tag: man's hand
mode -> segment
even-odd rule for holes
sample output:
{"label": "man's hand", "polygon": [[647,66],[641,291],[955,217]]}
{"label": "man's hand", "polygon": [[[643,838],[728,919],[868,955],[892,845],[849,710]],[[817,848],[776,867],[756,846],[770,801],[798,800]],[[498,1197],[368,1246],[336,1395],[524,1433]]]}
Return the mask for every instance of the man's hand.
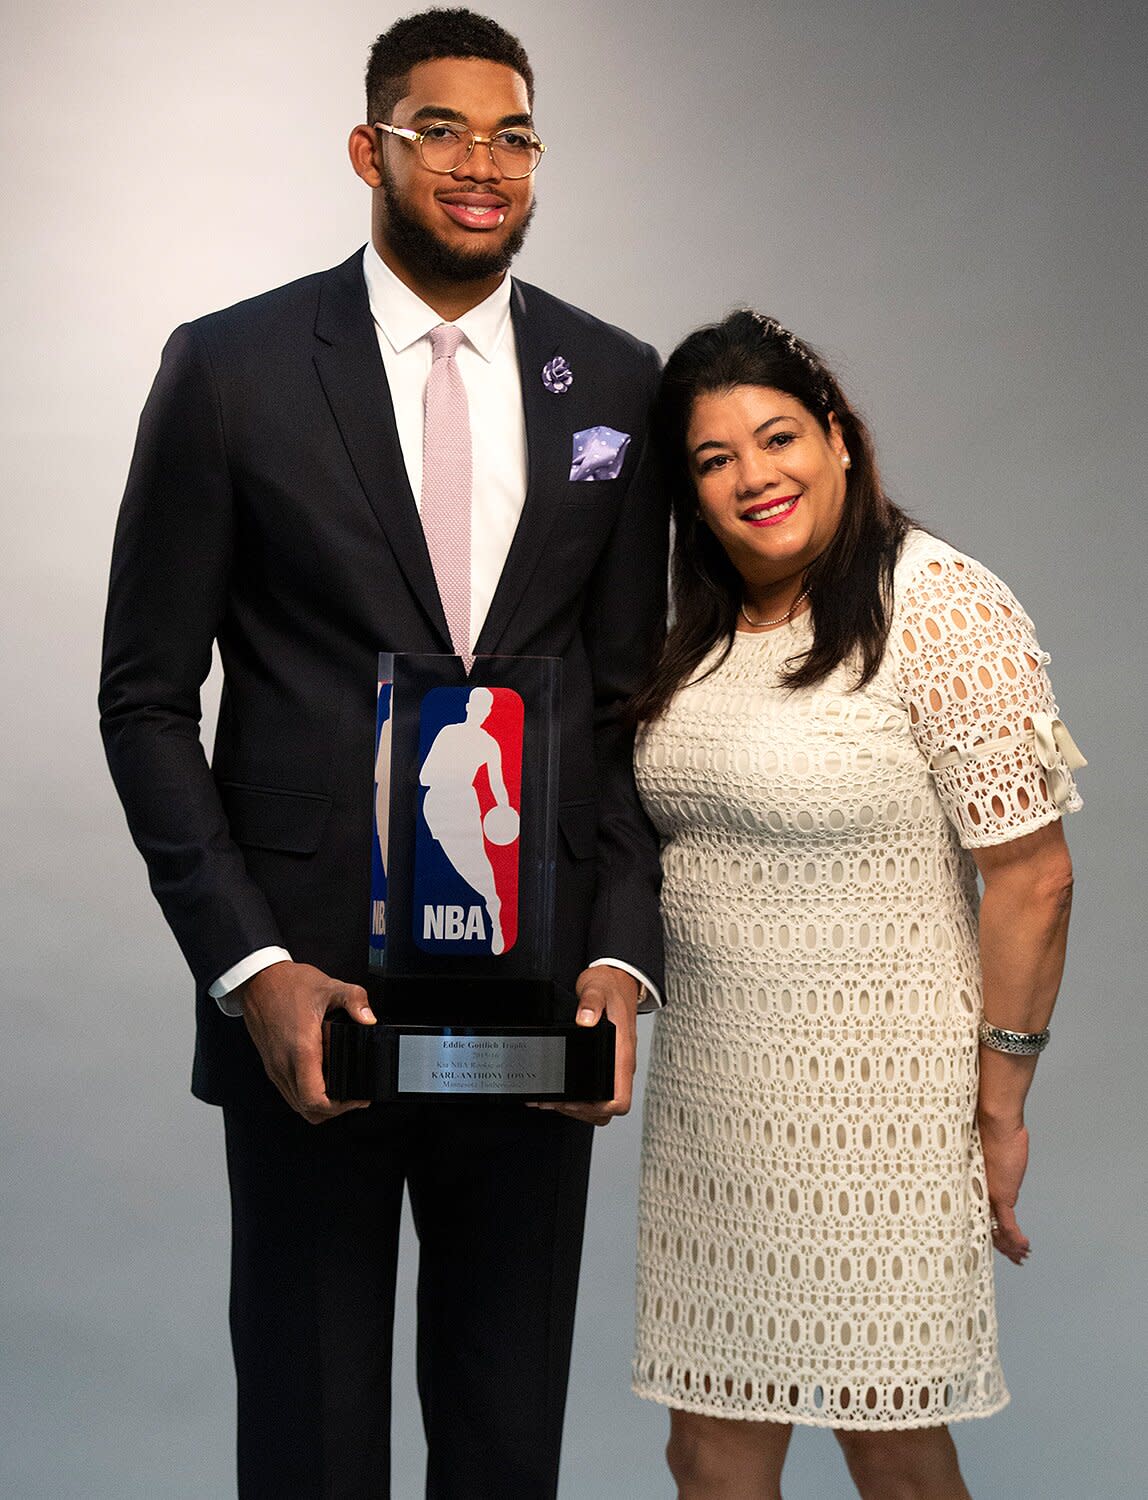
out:
{"label": "man's hand", "polygon": [[636,1065],[636,1018],[640,988],[637,980],[627,972],[604,964],[586,968],[575,983],[579,1004],[576,1020],[579,1026],[593,1027],[604,1013],[616,1027],[616,1039],[614,1095],[613,1100],[585,1103],[542,1103],[535,1107],[553,1110],[594,1125],[605,1125],[616,1116],[625,1115],[631,1108],[633,1081]]}
{"label": "man's hand", "polygon": [[369,1101],[331,1101],[326,1095],[322,1070],[322,1022],[329,1011],[340,1007],[361,1024],[376,1024],[363,987],[341,983],[310,965],[285,961],[270,965],[257,973],[241,987],[244,1020],[263,1061],[266,1072],[290,1107],[310,1123],[318,1124],[350,1110],[368,1107]]}

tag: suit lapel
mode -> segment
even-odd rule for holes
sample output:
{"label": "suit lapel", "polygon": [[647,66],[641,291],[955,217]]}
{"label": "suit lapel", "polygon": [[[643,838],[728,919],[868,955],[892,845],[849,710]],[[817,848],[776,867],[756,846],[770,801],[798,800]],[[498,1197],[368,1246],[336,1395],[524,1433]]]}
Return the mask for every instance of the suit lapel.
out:
{"label": "suit lapel", "polygon": [[547,361],[560,351],[554,329],[542,319],[531,314],[521,285],[516,281],[512,285],[511,312],[521,384],[526,431],[527,459],[527,490],[523,510],[490,607],[476,643],[476,654],[494,654],[517,608],[542,554],[556,515],[554,487],[557,475],[564,480],[570,463],[570,434],[561,420],[562,399],[551,394],[542,383],[541,372]]}
{"label": "suit lapel", "polygon": [[322,281],[316,325],[315,365],[324,391],[364,493],[388,541],[412,595],[446,650],[450,649],[449,633],[405,464],[362,271],[362,252],[357,252]]}

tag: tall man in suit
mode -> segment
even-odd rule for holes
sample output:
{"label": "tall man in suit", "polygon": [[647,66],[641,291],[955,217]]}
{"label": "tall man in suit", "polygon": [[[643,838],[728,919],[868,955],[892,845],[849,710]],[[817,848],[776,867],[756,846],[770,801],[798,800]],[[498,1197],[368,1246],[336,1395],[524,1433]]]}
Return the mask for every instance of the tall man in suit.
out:
{"label": "tall man in suit", "polygon": [[[398,22],[374,43],[367,76],[368,120],[350,135],[351,163],[372,192],[372,242],[341,265],[182,327],[170,339],[143,416],[116,535],[100,708],[109,761],[155,892],[198,982],[194,1093],[223,1107],[233,1208],[232,1330],[239,1386],[239,1480],[243,1500],[351,1500],[388,1493],[391,1334],[400,1203],[406,1186],[420,1239],[418,1377],[429,1450],[427,1495],[541,1500],[555,1493],[592,1127],[629,1108],[637,1009],[656,1004],[660,973],[657,843],[635,797],[623,703],[643,678],[662,623],[667,521],[644,449],[658,359],[649,347],[507,274],[531,217],[536,162],[531,67],[519,43],[494,23],[465,11],[433,11]],[[614,1100],[542,1109],[489,1101],[376,1105],[328,1100],[321,1072],[321,1021],[334,1007],[372,1025],[365,989],[376,653],[451,651],[554,656],[563,660],[556,977],[575,988],[584,1025],[606,1012],[619,1028]],[[211,767],[199,742],[200,688],[217,641],[225,683]],[[469,458],[470,483],[441,499]]]}

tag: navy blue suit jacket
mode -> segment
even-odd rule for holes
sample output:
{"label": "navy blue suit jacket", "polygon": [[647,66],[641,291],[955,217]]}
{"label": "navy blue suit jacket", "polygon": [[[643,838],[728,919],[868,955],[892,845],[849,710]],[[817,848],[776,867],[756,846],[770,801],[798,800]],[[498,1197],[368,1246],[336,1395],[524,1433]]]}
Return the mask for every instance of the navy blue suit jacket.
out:
{"label": "navy blue suit jacket", "polygon": [[[242,1023],[221,1015],[206,987],[247,953],[273,944],[341,979],[362,982],[366,969],[377,652],[449,652],[449,636],[403,459],[363,277],[360,251],[343,264],[181,327],[169,341],[143,415],[117,528],[105,636],[100,718],[110,765],[154,891],[196,978],[199,1006],[193,1091],[216,1103],[277,1099]],[[661,981],[658,843],[633,789],[632,738],[618,710],[646,673],[664,622],[668,510],[646,450],[647,419],[659,367],[654,349],[539,290],[515,281],[511,301],[525,409],[529,474],[524,510],[476,650],[563,659],[556,976],[568,984],[587,960],[609,954]],[[621,475],[610,481],[570,482],[573,433],[601,423],[633,435]],[[199,740],[200,693],[217,641],[225,680],[211,766]],[[542,384],[541,369],[560,354],[575,375],[570,391],[555,395]]]}

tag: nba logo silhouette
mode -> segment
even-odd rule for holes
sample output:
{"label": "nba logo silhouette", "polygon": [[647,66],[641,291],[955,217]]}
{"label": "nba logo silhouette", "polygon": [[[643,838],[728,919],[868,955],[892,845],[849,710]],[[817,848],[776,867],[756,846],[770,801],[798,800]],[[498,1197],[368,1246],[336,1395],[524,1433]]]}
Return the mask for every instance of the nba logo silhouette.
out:
{"label": "nba logo silhouette", "polygon": [[524,707],[520,694],[508,688],[436,687],[422,699],[419,724],[419,810],[415,839],[413,934],[416,945],[427,953],[500,955],[514,947],[518,928],[519,845]]}

